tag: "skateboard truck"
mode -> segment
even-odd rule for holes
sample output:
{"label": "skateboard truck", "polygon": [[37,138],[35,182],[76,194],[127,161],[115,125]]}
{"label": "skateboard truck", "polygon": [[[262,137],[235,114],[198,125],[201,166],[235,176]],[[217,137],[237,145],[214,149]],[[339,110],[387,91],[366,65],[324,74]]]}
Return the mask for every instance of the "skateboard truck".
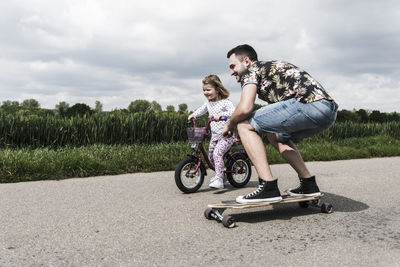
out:
{"label": "skateboard truck", "polygon": [[333,208],[332,204],[326,203],[321,201],[321,199],[313,199],[315,200],[304,201],[298,202],[299,206],[303,208],[307,208],[310,206],[318,208],[320,208],[322,213],[326,213],[329,214],[333,212]]}
{"label": "skateboard truck", "polygon": [[225,227],[230,228],[232,228],[236,226],[235,223],[235,219],[230,215],[223,216],[222,213],[226,210],[224,209],[217,209],[207,208],[204,213],[205,217],[210,220],[213,219],[217,221],[222,223]]}

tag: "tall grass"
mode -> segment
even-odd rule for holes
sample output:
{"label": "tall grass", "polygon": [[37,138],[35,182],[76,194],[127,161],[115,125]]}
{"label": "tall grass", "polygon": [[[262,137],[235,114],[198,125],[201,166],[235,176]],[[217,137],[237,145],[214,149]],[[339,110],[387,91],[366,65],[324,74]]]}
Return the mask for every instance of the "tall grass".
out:
{"label": "tall grass", "polygon": [[348,138],[363,137],[368,137],[382,135],[386,135],[395,138],[400,139],[400,122],[396,122],[372,123],[344,122],[335,123],[332,127],[318,135],[317,134],[317,138],[328,140],[339,140]]}
{"label": "tall grass", "polygon": [[[151,112],[127,114],[122,111],[81,117],[63,118],[48,114],[43,116],[18,114],[14,115],[0,113],[0,147],[7,148],[40,148],[44,147],[57,148],[69,146],[77,147],[98,144],[150,144],[186,141],[186,126],[187,114],[181,114],[173,112]],[[400,139],[400,122],[369,123],[343,122],[334,124],[331,128],[316,137],[325,140],[339,140],[347,138],[385,135]]]}
{"label": "tall grass", "polygon": [[83,146],[95,144],[132,144],[137,143],[148,144],[164,142],[171,142],[182,141],[186,139],[186,125],[187,115],[175,113],[160,112],[160,113],[151,112],[128,114],[115,112],[106,114],[97,114],[89,116],[66,118],[61,118],[51,115],[42,116],[34,115],[18,115],[0,114],[0,146],[18,148],[28,147],[32,148],[47,147]]}

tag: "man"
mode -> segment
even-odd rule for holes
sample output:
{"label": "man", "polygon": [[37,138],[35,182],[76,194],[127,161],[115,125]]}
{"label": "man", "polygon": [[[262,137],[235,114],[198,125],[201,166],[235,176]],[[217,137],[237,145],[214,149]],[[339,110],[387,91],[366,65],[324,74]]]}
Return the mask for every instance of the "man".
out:
{"label": "man", "polygon": [[[311,175],[294,142],[306,137],[312,136],[330,127],[336,119],[338,106],[319,83],[306,72],[291,64],[283,61],[258,61],[256,52],[251,46],[244,44],[231,49],[228,54],[230,72],[242,86],[241,98],[231,118],[223,130],[223,136],[230,136],[236,126],[243,145],[259,175],[259,187],[253,192],[245,196],[239,196],[236,201],[242,203],[271,202],[280,202],[282,198],[277,183],[277,179],[273,177],[267,158],[265,147],[259,133],[266,133],[269,143],[273,145],[297,173],[301,183],[296,189],[287,189],[288,195],[299,196],[317,196],[321,194],[315,180],[315,176]],[[256,95],[262,100],[266,101],[268,105],[253,112]]]}

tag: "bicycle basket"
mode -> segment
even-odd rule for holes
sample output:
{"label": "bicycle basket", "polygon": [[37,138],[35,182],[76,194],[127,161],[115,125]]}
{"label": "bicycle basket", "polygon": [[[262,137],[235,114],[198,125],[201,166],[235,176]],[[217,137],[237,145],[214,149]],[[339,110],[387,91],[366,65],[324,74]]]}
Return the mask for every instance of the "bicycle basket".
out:
{"label": "bicycle basket", "polygon": [[204,127],[188,127],[187,130],[188,139],[189,143],[193,144],[197,144],[202,143],[206,134],[206,128]]}

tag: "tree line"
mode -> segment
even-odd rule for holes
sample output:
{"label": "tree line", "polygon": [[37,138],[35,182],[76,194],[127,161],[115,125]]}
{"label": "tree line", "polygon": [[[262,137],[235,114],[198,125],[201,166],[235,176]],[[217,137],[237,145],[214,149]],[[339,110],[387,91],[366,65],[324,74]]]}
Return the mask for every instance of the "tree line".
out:
{"label": "tree line", "polygon": [[396,112],[385,113],[377,110],[371,110],[373,111],[362,109],[358,109],[360,110],[340,110],[338,111],[337,120],[338,122],[342,122],[349,121],[354,122],[367,123],[371,122],[380,123],[396,121],[400,121],[400,114]]}
{"label": "tree line", "polygon": [[[62,117],[71,117],[104,113],[102,103],[96,100],[93,108],[84,103],[77,103],[71,106],[67,102],[63,101],[56,104],[54,109],[44,109],[40,107],[40,103],[34,99],[26,99],[21,102],[8,100],[1,102],[0,111],[9,114],[32,114],[44,115],[49,114],[58,115]],[[400,121],[400,114],[396,112],[385,113],[378,110],[369,110],[363,109],[355,110],[344,110],[338,110],[337,122],[343,122],[347,121],[364,123],[373,122],[380,123],[394,121]],[[151,111],[159,112],[164,111],[158,102],[139,99],[131,102],[126,109],[116,109],[110,112],[133,113]],[[168,112],[177,112],[181,114],[189,112],[187,104],[183,103],[177,106],[177,110],[174,105],[167,105],[165,111]],[[256,110],[264,106],[255,103],[254,109]]]}
{"label": "tree line", "polygon": [[[41,108],[40,103],[34,99],[26,99],[20,103],[17,101],[13,101],[7,100],[2,102],[0,109],[1,112],[9,114],[27,114],[52,115],[58,115],[62,117],[70,117],[88,115],[103,113],[109,113],[103,111],[103,104],[99,101],[95,101],[95,106],[92,108],[88,105],[84,103],[77,103],[71,106],[66,101],[62,101],[55,105],[55,109],[47,109]],[[133,100],[126,109],[116,109],[110,112],[118,112],[133,113],[151,111],[159,112],[163,111],[161,106],[158,102],[154,101],[151,102],[143,99]],[[178,105],[176,111],[175,106],[171,105],[166,106],[166,111],[169,112],[188,113],[188,108],[187,104],[183,103]]]}

